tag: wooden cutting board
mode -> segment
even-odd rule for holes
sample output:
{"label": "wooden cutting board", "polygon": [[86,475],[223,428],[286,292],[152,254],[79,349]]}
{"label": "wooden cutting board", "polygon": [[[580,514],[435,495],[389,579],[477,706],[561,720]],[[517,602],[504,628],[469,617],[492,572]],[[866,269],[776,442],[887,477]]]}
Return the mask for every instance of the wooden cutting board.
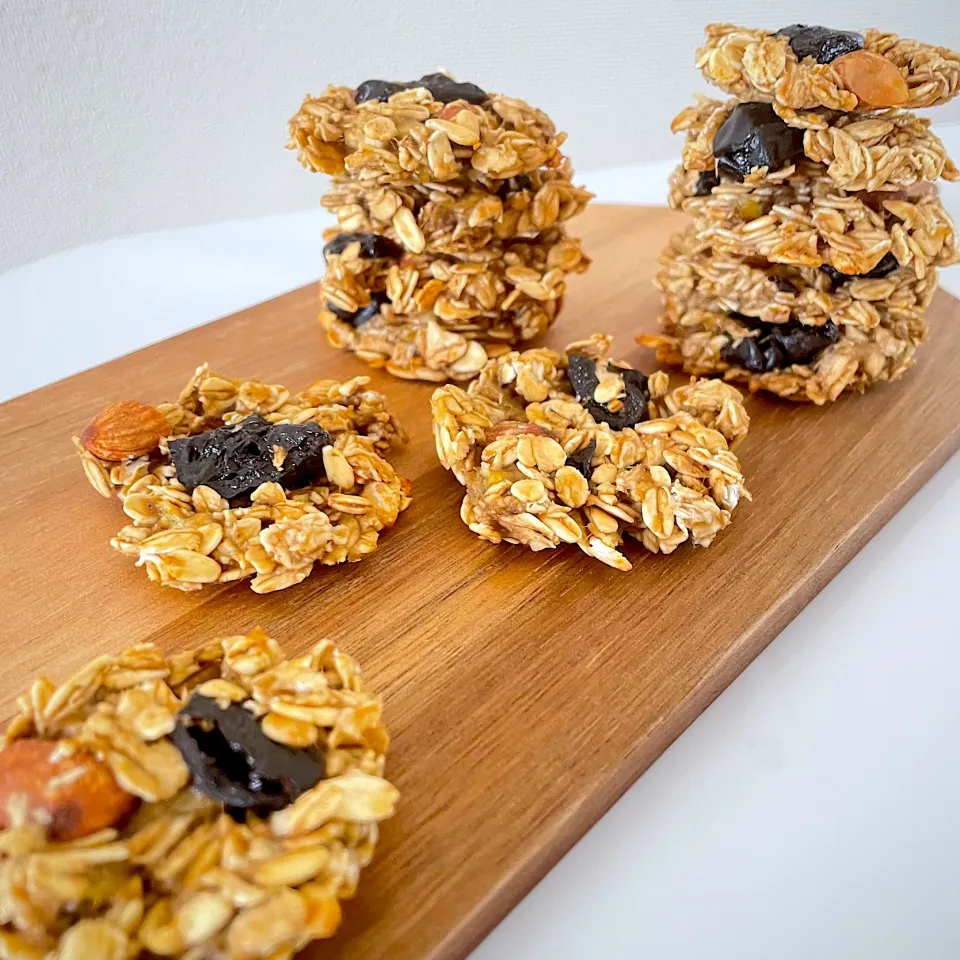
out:
{"label": "wooden cutting board", "polygon": [[[357,657],[382,695],[393,740],[388,771],[403,793],[398,816],[386,824],[376,861],[363,878],[340,935],[313,953],[327,958],[410,960],[463,957],[960,445],[960,303],[940,292],[931,309],[932,341],[907,379],[823,409],[753,398],[751,432],[738,450],[755,501],[738,508],[732,525],[706,550],[685,546],[669,557],[654,557],[635,547],[632,573],[615,572],[572,548],[540,553],[481,542],[459,521],[460,488],[433,452],[428,402],[432,387],[373,373],[373,386],[388,393],[413,439],[394,461],[413,482],[413,503],[372,557],[357,565],[321,569],[301,585],[269,596],[255,596],[245,583],[187,595],[157,587],[106,543],[124,521],[118,501],[104,501],[88,486],[69,440],[101,406],[115,399],[170,400],[204,359],[226,375],[252,376],[298,388],[319,377],[348,378],[368,368],[328,348],[317,322],[317,290],[311,285],[1,405],[2,475],[0,578],[2,589],[0,716],[11,714],[13,699],[39,671],[60,679],[97,654],[150,640],[169,650],[261,624],[295,654],[327,635]],[[613,354],[650,370],[650,356],[632,342],[637,331],[654,329],[658,300],[650,282],[660,247],[682,220],[664,209],[599,206],[576,221],[595,266],[575,279],[551,343],[561,346],[598,329],[615,335]]]}

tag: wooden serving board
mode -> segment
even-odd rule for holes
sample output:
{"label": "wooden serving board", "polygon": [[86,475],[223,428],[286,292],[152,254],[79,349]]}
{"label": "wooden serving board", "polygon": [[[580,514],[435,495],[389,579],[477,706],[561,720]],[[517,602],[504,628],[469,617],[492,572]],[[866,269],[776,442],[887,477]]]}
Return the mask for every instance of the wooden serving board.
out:
{"label": "wooden serving board", "polygon": [[[414,439],[394,460],[413,483],[413,503],[373,556],[360,564],[321,569],[298,587],[259,597],[245,583],[189,594],[158,588],[106,543],[124,521],[119,504],[101,499],[88,486],[69,440],[103,404],[127,397],[156,403],[174,397],[200,361],[209,360],[216,371],[300,387],[319,377],[348,378],[369,368],[327,347],[317,322],[317,289],[311,285],[1,405],[2,473],[0,580],[2,588],[0,716],[10,715],[14,698],[39,671],[61,679],[96,654],[151,640],[167,651],[261,624],[293,653],[328,635],[357,657],[383,698],[393,739],[388,772],[403,793],[399,814],[385,825],[376,861],[365,874],[340,935],[312,954],[329,958],[411,960],[463,957],[960,445],[960,303],[940,292],[931,307],[932,341],[907,379],[825,409],[751,399],[752,430],[738,450],[754,500],[738,508],[732,526],[707,550],[685,546],[667,558],[633,547],[634,570],[619,574],[571,547],[543,553],[478,541],[458,519],[461,488],[439,464],[432,447],[428,401],[432,387],[373,373],[373,386],[386,392]],[[573,279],[565,310],[549,341],[558,346],[597,330],[615,334],[614,355],[651,370],[651,357],[632,342],[637,331],[654,329],[658,300],[650,281],[660,247],[681,219],[663,209],[601,207],[590,210],[576,224],[595,263],[587,276]]]}

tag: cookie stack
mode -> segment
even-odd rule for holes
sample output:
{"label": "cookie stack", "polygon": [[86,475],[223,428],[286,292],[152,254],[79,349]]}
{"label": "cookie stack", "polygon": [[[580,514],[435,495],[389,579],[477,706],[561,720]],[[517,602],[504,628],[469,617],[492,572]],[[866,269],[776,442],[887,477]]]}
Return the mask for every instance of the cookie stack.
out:
{"label": "cookie stack", "polygon": [[583,272],[589,264],[577,239],[567,235],[564,222],[582,210],[592,195],[572,183],[572,167],[559,149],[564,139],[547,116],[519,100],[486,92],[474,84],[457,82],[443,74],[432,74],[408,83],[368,80],[354,88],[330,86],[320,97],[308,96],[290,123],[290,145],[306,168],[331,175],[333,185],[321,202],[337,216],[338,224],[326,237],[321,319],[330,342],[399,377],[436,381],[473,378],[488,360],[545,331],[558,315],[568,274]]}
{"label": "cookie stack", "polygon": [[960,175],[927,121],[906,110],[943,104],[960,92],[960,54],[874,30],[862,34],[796,24],[773,33],[723,24],[710,26],[696,60],[706,79],[736,98],[723,102],[701,97],[675,119],[671,129],[687,133],[682,163],[670,179],[670,205],[692,214],[693,224],[672,238],[662,256],[658,284],[663,292],[662,335],[637,338],[657,350],[658,358],[696,374],[717,373],[787,398],[821,404],[879,381],[896,379],[912,365],[916,348],[928,335],[924,314],[937,286],[937,268],[958,261],[957,235],[934,186],[937,179],[957,180]]}

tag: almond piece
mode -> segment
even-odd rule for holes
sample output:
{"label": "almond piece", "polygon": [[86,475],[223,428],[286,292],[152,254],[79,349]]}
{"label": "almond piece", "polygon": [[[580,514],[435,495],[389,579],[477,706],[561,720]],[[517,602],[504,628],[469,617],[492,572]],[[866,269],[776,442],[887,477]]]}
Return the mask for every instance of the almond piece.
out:
{"label": "almond piece", "polygon": [[895,64],[878,54],[865,50],[857,50],[842,56],[833,61],[831,65],[839,74],[846,88],[853,93],[865,104],[875,108],[893,107],[905,103],[909,97],[909,87]]}
{"label": "almond piece", "polygon": [[26,797],[29,814],[36,820],[48,824],[51,837],[56,840],[67,841],[88,835],[114,824],[134,808],[138,800],[120,788],[107,766],[90,753],[79,751],[60,758],[53,756],[59,745],[57,741],[37,739],[15,740],[0,752],[0,828],[9,827],[9,800],[16,795]]}
{"label": "almond piece", "polygon": [[504,420],[487,430],[484,438],[485,444],[489,444],[505,436],[511,436],[532,435],[546,437],[553,437],[552,433],[546,428],[536,424],[508,420]]}
{"label": "almond piece", "polygon": [[170,432],[169,422],[160,411],[149,405],[136,401],[121,401],[107,407],[92,420],[82,434],[82,443],[86,450],[98,458],[108,461],[120,461],[145,454],[156,448],[162,438]]}

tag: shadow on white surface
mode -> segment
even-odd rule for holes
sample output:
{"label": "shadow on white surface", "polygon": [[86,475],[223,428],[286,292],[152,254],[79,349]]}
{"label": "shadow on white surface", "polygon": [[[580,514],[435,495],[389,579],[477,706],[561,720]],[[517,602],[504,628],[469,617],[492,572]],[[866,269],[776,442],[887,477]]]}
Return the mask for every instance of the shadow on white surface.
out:
{"label": "shadow on white surface", "polygon": [[615,805],[472,955],[471,960],[641,960],[956,960],[960,955],[960,765],[956,762],[960,715],[960,627],[956,613],[960,472],[960,455],[954,457]]}

